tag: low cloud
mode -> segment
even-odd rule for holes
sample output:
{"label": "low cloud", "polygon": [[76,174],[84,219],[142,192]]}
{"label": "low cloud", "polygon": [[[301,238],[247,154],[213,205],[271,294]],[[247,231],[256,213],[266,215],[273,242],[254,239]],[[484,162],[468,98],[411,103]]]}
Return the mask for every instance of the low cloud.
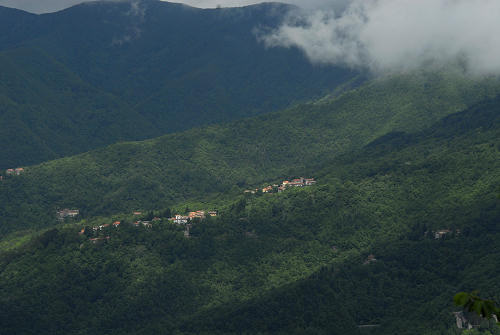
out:
{"label": "low cloud", "polygon": [[426,67],[444,67],[451,63],[458,64],[472,74],[500,74],[500,0],[353,0],[343,10],[327,9],[292,14],[284,25],[274,31],[258,36],[268,47],[296,47],[302,50],[313,63],[343,65],[350,67],[367,69],[375,73],[391,71],[406,71]]}

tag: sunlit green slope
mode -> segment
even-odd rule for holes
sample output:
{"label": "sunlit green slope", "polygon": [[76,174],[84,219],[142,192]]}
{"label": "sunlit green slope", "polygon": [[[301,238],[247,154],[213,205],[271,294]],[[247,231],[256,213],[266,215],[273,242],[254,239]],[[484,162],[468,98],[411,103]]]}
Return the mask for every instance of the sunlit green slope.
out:
{"label": "sunlit green slope", "polygon": [[[133,227],[131,213],[125,213],[123,226],[78,236],[79,229],[113,221],[121,216],[98,218],[48,231],[22,246],[0,254],[0,304],[6,308],[0,319],[5,331],[27,333],[36,328],[39,333],[66,334],[104,331],[115,334],[146,334],[167,333],[192,334],[359,334],[359,325],[376,325],[373,334],[454,335],[451,299],[456,291],[478,289],[486,296],[498,299],[500,203],[498,199],[500,180],[500,100],[494,97],[461,112],[454,113],[418,130],[390,133],[370,141],[355,150],[334,156],[319,169],[311,170],[318,179],[317,186],[266,195],[239,195],[220,203],[218,218],[195,224],[190,232],[191,238],[184,238],[183,228],[164,221],[155,223],[151,229]],[[91,244],[89,237],[110,236],[109,242],[99,245]],[[442,239],[435,239],[433,231],[450,230]],[[497,335],[498,329],[493,327],[490,331]]]}

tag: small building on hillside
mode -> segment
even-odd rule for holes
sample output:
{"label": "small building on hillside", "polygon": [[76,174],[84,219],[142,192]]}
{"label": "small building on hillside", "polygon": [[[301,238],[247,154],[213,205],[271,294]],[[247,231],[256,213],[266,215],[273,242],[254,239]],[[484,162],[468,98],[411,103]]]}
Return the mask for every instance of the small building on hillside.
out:
{"label": "small building on hillside", "polygon": [[441,239],[452,232],[451,230],[447,229],[443,230],[441,230],[434,232],[434,238],[437,239]]}
{"label": "small building on hillside", "polygon": [[212,217],[216,217],[218,215],[218,211],[214,210],[212,211],[208,211],[208,215]]}
{"label": "small building on hillside", "polygon": [[121,223],[120,221],[116,221],[112,223],[114,224],[113,225],[115,228],[119,226]]}
{"label": "small building on hillside", "polygon": [[201,219],[201,220],[205,219],[205,211],[199,210],[200,211],[189,212],[188,216],[189,220],[192,220],[196,218]]}
{"label": "small building on hillside", "polygon": [[17,168],[13,169],[7,169],[6,171],[6,175],[16,175],[18,176],[24,172],[24,168]]}
{"label": "small building on hillside", "polygon": [[74,218],[78,216],[79,214],[79,210],[77,209],[62,209],[64,210],[59,210],[56,212],[58,219],[63,220],[66,218]]}
{"label": "small building on hillside", "polygon": [[173,222],[177,224],[185,224],[189,221],[189,217],[188,216],[176,215],[173,221]]}
{"label": "small building on hillside", "polygon": [[314,178],[306,178],[304,182],[304,185],[307,186],[311,186],[315,184],[316,184],[316,182]]}
{"label": "small building on hillside", "polygon": [[373,254],[370,254],[366,259],[363,264],[366,265],[370,264],[371,263],[376,262],[377,260]]}
{"label": "small building on hillside", "polygon": [[151,228],[152,226],[152,225],[151,221],[144,221],[141,220],[134,222],[134,226],[139,227],[141,225],[142,225],[147,228]]}
{"label": "small building on hillside", "polygon": [[268,186],[262,189],[263,194],[264,193],[269,193],[273,191],[273,187],[272,186]]}
{"label": "small building on hillside", "polygon": [[89,241],[94,244],[98,244],[103,243],[109,241],[110,237],[111,236],[105,236],[107,237],[90,238]]}
{"label": "small building on hillside", "polygon": [[458,329],[469,329],[478,328],[484,319],[482,318],[478,315],[472,312],[467,312],[462,311],[458,312],[453,313],[455,317],[456,321],[456,325]]}

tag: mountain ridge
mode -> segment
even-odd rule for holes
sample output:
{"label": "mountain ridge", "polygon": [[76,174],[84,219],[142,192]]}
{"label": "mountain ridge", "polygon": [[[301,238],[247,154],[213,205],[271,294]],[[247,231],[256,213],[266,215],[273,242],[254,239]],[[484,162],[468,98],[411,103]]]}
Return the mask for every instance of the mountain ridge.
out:
{"label": "mountain ridge", "polygon": [[[58,149],[60,142],[52,140],[51,136],[38,133],[28,125],[27,137],[34,133],[30,141],[49,148],[52,154],[35,151],[26,153],[34,158],[27,162],[16,147],[16,142],[10,143],[12,151],[0,157],[1,168],[30,164],[61,156],[82,152],[118,141],[145,139],[202,125],[220,123],[282,109],[295,103],[323,95],[359,75],[348,69],[329,67],[320,69],[310,63],[298,49],[268,48],[258,41],[254,31],[256,27],[274,27],[280,24],[291,7],[277,4],[265,4],[246,7],[205,10],[157,1],[137,2],[99,2],[92,5],[84,4],[56,13],[38,15],[16,12],[27,20],[17,20],[12,28],[6,21],[7,33],[0,36],[0,49],[6,63],[16,61],[15,50],[25,50],[24,60],[28,63],[38,62],[38,69],[33,78],[25,78],[37,83],[52,75],[43,71],[55,61],[70,74],[94,88],[96,100],[111,96],[122,107],[106,106],[117,115],[114,120],[118,121],[122,118],[132,124],[137,123],[139,136],[125,132],[119,137],[112,128],[101,127],[109,136],[98,134],[99,141],[83,129],[76,127],[70,131],[63,129],[56,135],[68,142],[75,136],[83,138],[72,152]],[[49,106],[40,100],[33,108],[20,108],[17,113],[21,117],[41,116],[38,122],[50,124],[51,114],[64,114],[64,106]],[[13,91],[4,88],[0,93],[7,94],[11,101],[47,88],[33,86],[30,93],[20,89]],[[64,91],[64,81],[60,86],[52,85],[50,94]],[[89,107],[89,117],[102,117]],[[29,49],[33,51],[33,59],[25,58]],[[34,59],[40,52],[45,56]]]}

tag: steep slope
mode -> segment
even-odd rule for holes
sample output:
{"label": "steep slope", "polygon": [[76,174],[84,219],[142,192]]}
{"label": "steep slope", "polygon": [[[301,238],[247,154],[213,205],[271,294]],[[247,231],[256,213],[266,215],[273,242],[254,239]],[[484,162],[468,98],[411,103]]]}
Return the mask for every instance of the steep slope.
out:
{"label": "steep slope", "polygon": [[[121,107],[112,108],[114,117],[103,112],[94,113],[94,117],[110,118],[113,124],[132,116],[131,109],[137,115],[127,124],[137,124],[136,133],[128,134],[126,128],[121,136],[116,136],[114,126],[104,121],[99,124],[102,133],[109,134],[98,141],[84,128],[60,129],[58,135],[64,138],[77,135],[86,145],[72,145],[72,154],[81,152],[125,139],[136,140],[190,128],[201,125],[228,121],[281,109],[299,101],[321,96],[354,78],[357,74],[349,70],[331,67],[324,68],[313,66],[297,49],[267,48],[258,41],[258,31],[279,25],[292,7],[281,4],[264,4],[240,8],[205,10],[154,0],[137,1],[107,1],[82,4],[57,13],[34,15],[4,8],[0,9],[0,18],[5,29],[0,39],[0,50],[3,51],[0,66],[6,68],[17,61],[17,51],[22,47],[24,61],[38,67],[29,80],[40,85],[31,87],[62,99],[100,99],[103,93],[112,94]],[[42,86],[45,77],[51,75],[43,70],[50,67],[54,59],[66,72],[94,89],[86,92],[66,91],[67,82],[53,82],[47,86]],[[33,118],[38,115],[45,120],[49,119],[48,112],[63,114],[68,109],[42,100],[28,101],[35,107],[17,112],[25,118]],[[55,142],[46,141],[36,160],[25,160],[23,156],[9,156],[9,160],[19,166],[66,155],[69,151],[60,149]],[[9,89],[2,87],[0,93],[12,101],[26,93],[18,85]],[[31,125],[18,128],[18,133],[28,137],[37,132]],[[142,126],[146,120],[152,125],[146,131]],[[49,60],[45,62],[38,57],[41,52]],[[14,142],[14,151],[22,151]],[[0,157],[2,163],[8,158]],[[47,123],[40,127],[51,127]]]}
{"label": "steep slope", "polygon": [[35,224],[44,225],[53,223],[55,207],[77,207],[87,216],[101,215],[131,210],[135,208],[150,209],[166,207],[190,199],[205,199],[212,194],[241,192],[242,188],[296,175],[311,174],[343,154],[351,152],[388,133],[395,131],[413,131],[425,128],[443,116],[459,111],[479,100],[495,95],[499,87],[496,80],[473,81],[456,74],[426,75],[422,74],[380,79],[335,99],[297,106],[289,110],[221,126],[212,126],[166,136],[153,140],[134,143],[123,143],[85,154],[46,163],[30,168],[21,177],[5,179],[0,190],[0,196],[3,215],[2,231],[27,228]]}
{"label": "steep slope", "polygon": [[[349,154],[339,156],[318,174],[319,184],[312,188],[290,190],[280,194],[244,197],[228,200],[219,218],[193,225],[190,240],[183,237],[183,228],[164,222],[154,224],[152,230],[130,227],[131,218],[124,218],[123,226],[96,233],[111,238],[107,244],[93,245],[87,238],[95,236],[91,229],[79,237],[80,225],[51,230],[12,252],[0,254],[0,301],[5,310],[0,316],[4,330],[28,332],[35,328],[49,334],[105,331],[116,334],[149,334],[161,332],[187,334],[358,334],[358,325],[378,325],[371,334],[454,334],[451,301],[452,293],[462,290],[480,289],[484,295],[494,297],[498,291],[500,202],[497,197],[500,180],[500,98],[495,98],[451,115],[419,131],[386,135]],[[83,222],[88,227],[120,218],[115,217]],[[450,229],[443,239],[434,239],[432,231]],[[370,253],[377,259],[366,262]]]}
{"label": "steep slope", "polygon": [[103,92],[84,82],[64,66],[43,52],[32,49],[18,48],[0,53],[0,122],[2,129],[0,136],[3,147],[0,157],[0,169],[16,167],[18,163],[33,164],[44,160],[72,154],[108,144],[118,140],[134,139],[143,139],[158,134],[151,122],[108,93]]}

